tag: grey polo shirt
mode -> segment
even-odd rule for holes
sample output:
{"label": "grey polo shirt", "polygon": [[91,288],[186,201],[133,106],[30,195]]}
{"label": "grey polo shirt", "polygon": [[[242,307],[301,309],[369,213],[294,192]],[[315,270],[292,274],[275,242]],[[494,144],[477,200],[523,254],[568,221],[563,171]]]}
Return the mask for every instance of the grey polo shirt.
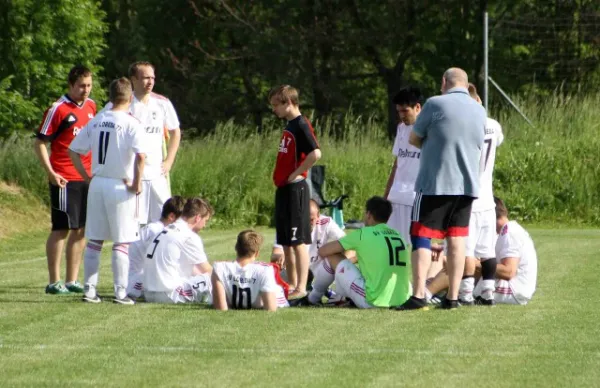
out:
{"label": "grey polo shirt", "polygon": [[415,192],[427,195],[464,195],[477,197],[479,192],[479,167],[481,151],[484,139],[486,120],[486,111],[480,104],[470,97],[466,88],[457,87],[449,90],[446,94],[428,99],[414,124],[413,131],[416,135],[423,139],[420,168],[415,185]]}

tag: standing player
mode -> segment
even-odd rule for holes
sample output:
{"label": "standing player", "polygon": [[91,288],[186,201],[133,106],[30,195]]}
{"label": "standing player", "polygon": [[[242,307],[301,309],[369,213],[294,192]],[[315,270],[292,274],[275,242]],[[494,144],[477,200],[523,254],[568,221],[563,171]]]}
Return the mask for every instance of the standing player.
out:
{"label": "standing player", "polygon": [[[469,235],[466,240],[465,253],[465,269],[459,290],[459,304],[470,305],[474,303],[473,293],[475,268],[477,258],[481,261],[482,278],[480,287],[489,298],[483,300],[483,304],[493,304],[492,295],[495,285],[496,259],[495,261],[496,220],[492,181],[495,162],[496,148],[501,145],[504,138],[500,124],[495,120],[488,117],[485,129],[484,145],[481,151],[479,176],[480,184],[480,195],[473,203],[469,227]],[[470,83],[468,88],[470,96],[481,104],[481,100],[474,85]]]}
{"label": "standing player", "polygon": [[140,229],[140,240],[133,242],[129,248],[129,277],[127,293],[133,299],[142,297],[143,291],[143,276],[144,260],[147,248],[159,233],[167,226],[175,222],[182,214],[185,201],[183,197],[179,196],[174,196],[167,200],[163,206],[160,220],[149,224]]}
{"label": "standing player", "polygon": [[[175,110],[169,99],[152,91],[155,83],[155,68],[151,63],[139,61],[130,65],[128,72],[133,87],[134,97],[130,107],[130,113],[142,122],[148,143],[148,148],[143,180],[143,190],[140,196],[140,207],[138,217],[142,225],[159,220],[164,202],[171,196],[167,177],[174,162],[179,145],[181,136],[179,119]],[[170,133],[166,157],[163,162],[163,145],[165,128]],[[110,102],[105,109],[110,109]]]}
{"label": "standing player", "polygon": [[144,294],[147,302],[158,303],[201,303],[209,300],[211,283],[210,276],[212,269],[205,252],[202,240],[197,233],[204,228],[213,213],[212,207],[203,199],[196,197],[187,200],[181,218],[159,232],[147,248],[144,262]]}
{"label": "standing player", "polygon": [[[319,249],[319,255],[327,258],[321,262],[321,266],[328,264],[335,273],[336,293],[341,296],[351,299],[354,304],[360,308],[383,307],[387,308],[400,305],[410,297],[410,275],[407,264],[410,257],[403,239],[397,231],[386,225],[392,212],[392,206],[390,202],[381,197],[372,197],[366,203],[366,209],[364,217],[365,227],[351,233],[337,241],[327,243]],[[355,250],[358,258],[358,267],[341,254],[348,250]],[[315,276],[315,283],[321,282],[321,274],[325,275],[325,271],[316,271]],[[309,302],[315,304],[316,300],[310,297]]]}
{"label": "standing player", "polygon": [[[139,225],[136,219],[137,197],[141,190],[141,179],[144,167],[144,133],[139,121],[128,114],[131,97],[131,82],[124,77],[110,82],[109,93],[112,109],[104,110],[89,123],[72,142],[69,148],[70,156],[76,168],[86,182],[90,182],[88,204],[88,216],[85,235],[88,241],[84,257],[85,289],[83,301],[93,303],[101,302],[96,292],[101,251],[104,240],[113,240],[112,255],[112,263],[115,297],[113,302],[128,305],[135,304],[126,294],[129,262],[128,253],[129,243],[139,239]],[[92,157],[92,176],[90,177],[84,167],[80,155],[86,154],[91,150]]]}
{"label": "standing player", "polygon": [[[96,114],[96,103],[88,98],[92,88],[92,72],[86,67],[79,65],[72,68],[68,75],[69,91],[46,110],[42,123],[37,132],[34,147],[36,154],[48,176],[51,201],[52,230],[46,242],[46,252],[48,263],[49,283],[45,291],[50,294],[67,294],[71,292],[83,292],[83,286],[77,281],[83,250],[85,245],[84,228],[86,221],[86,209],[88,185],[76,171],[69,157],[68,148],[71,142],[79,132]],[[67,272],[65,286],[60,280],[60,265],[65,239],[67,239],[66,248]],[[90,156],[86,155],[83,159],[84,168],[89,174],[91,163]],[[51,152],[49,157],[46,145],[49,141]]]}
{"label": "standing player", "polygon": [[410,228],[412,208],[415,196],[414,185],[418,173],[421,150],[409,143],[409,135],[420,111],[423,98],[419,88],[408,87],[399,91],[393,99],[401,122],[397,125],[397,132],[393,148],[393,154],[396,158],[386,186],[384,197],[392,203],[392,214],[388,222],[389,226],[399,231],[405,241],[410,241]]}
{"label": "standing player", "polygon": [[299,108],[298,90],[288,85],[283,85],[273,89],[269,94],[269,101],[276,116],[288,120],[288,124],[284,130],[280,141],[277,159],[273,175],[274,182],[277,187],[276,193],[275,216],[277,239],[277,243],[283,246],[286,264],[286,270],[290,286],[295,289],[289,296],[290,300],[306,297],[306,286],[309,268],[309,259],[308,250],[306,244],[311,244],[309,210],[310,191],[306,180],[308,170],[320,159],[321,153],[311,125],[308,120],[301,115]]}
{"label": "standing player", "polygon": [[245,230],[238,235],[235,248],[237,256],[236,260],[231,262],[215,262],[211,281],[212,281],[213,305],[215,309],[225,311],[229,309],[250,309],[254,308],[274,311],[279,307],[287,307],[288,305],[283,288],[276,282],[275,273],[276,267],[265,263],[257,262],[263,239],[261,235],[252,230]]}

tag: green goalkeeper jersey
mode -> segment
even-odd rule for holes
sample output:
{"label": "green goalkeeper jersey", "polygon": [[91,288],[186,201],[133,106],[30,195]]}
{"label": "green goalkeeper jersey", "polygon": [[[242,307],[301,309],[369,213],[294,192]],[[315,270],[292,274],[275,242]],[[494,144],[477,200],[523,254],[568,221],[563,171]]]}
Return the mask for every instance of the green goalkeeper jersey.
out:
{"label": "green goalkeeper jersey", "polygon": [[397,231],[382,223],[377,225],[365,227],[351,233],[339,240],[340,243],[345,250],[354,250],[357,254],[359,269],[365,280],[366,301],[377,307],[391,307],[403,304],[410,296],[410,278],[411,274],[410,261],[410,253],[407,249],[407,245]]}

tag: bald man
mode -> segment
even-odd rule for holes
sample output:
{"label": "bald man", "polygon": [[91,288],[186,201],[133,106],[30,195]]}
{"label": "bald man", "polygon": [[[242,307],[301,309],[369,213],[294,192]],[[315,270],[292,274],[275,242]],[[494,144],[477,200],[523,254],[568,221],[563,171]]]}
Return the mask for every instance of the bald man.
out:
{"label": "bald man", "polygon": [[430,98],[424,105],[410,133],[409,143],[421,149],[420,169],[415,184],[416,197],[413,206],[411,227],[413,286],[413,295],[397,310],[409,310],[426,309],[425,284],[428,269],[431,262],[431,239],[445,239],[447,246],[447,270],[449,278],[449,288],[446,299],[442,301],[441,308],[454,309],[458,307],[458,293],[465,263],[465,237],[468,236],[472,202],[479,194],[479,168],[481,151],[484,139],[486,120],[486,110],[468,94],[468,77],[465,71],[459,68],[450,68],[443,74],[441,90],[442,95]]}

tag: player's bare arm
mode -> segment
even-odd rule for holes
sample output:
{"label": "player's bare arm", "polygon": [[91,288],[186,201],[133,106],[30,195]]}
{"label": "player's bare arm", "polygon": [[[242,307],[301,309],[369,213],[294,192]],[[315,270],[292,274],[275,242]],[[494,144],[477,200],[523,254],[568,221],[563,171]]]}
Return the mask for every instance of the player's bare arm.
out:
{"label": "player's bare arm", "polygon": [[228,309],[225,290],[224,286],[220,280],[215,272],[213,272],[211,278],[213,296],[213,305],[216,310],[227,311]]}
{"label": "player's bare arm", "polygon": [[497,265],[496,270],[496,277],[500,279],[506,280],[510,280],[516,276],[517,271],[519,262],[519,258],[511,257],[509,258],[505,258],[500,261]]}
{"label": "player's bare arm", "polygon": [[395,158],[394,163],[387,182],[385,191],[384,196],[385,199],[388,199],[389,194],[394,181],[395,173],[396,175],[397,165],[397,158]]}
{"label": "player's bare arm", "polygon": [[142,189],[142,175],[145,163],[146,154],[140,153],[136,153],[134,165],[134,175],[133,182],[129,182],[125,181],[128,190],[137,194],[141,193]]}
{"label": "player's bare arm", "polygon": [[423,138],[419,137],[414,131],[411,131],[409,137],[409,143],[417,148],[421,149],[422,147],[423,142]]}
{"label": "player's bare arm", "polygon": [[195,276],[203,274],[207,274],[212,272],[212,267],[209,262],[205,262],[198,264],[194,265],[192,272],[193,272],[193,276]]}
{"label": "player's bare arm", "polygon": [[276,296],[275,292],[261,292],[261,299],[263,307],[264,310],[273,312],[277,310],[277,305]]}
{"label": "player's bare arm", "polygon": [[81,159],[81,155],[73,150],[70,149],[68,150],[69,156],[74,166],[77,171],[81,176],[85,182],[89,184],[91,180],[91,178],[88,174],[85,168]]}
{"label": "player's bare arm", "polygon": [[170,137],[168,145],[167,154],[166,158],[162,165],[162,171],[164,175],[169,173],[175,160],[178,149],[180,144],[181,136],[181,131],[179,127],[177,129],[170,131]]}
{"label": "player's bare arm", "polygon": [[308,170],[321,158],[322,154],[320,149],[315,149],[307,155],[305,159],[301,165],[294,171],[290,175],[288,179],[288,183],[290,183],[297,179],[302,178],[301,174]]}
{"label": "player's bare arm", "polygon": [[337,241],[333,241],[323,245],[320,249],[319,247],[318,253],[320,256],[325,258],[331,256],[335,254],[341,254],[345,252],[345,250],[341,244]]}
{"label": "player's bare arm", "polygon": [[40,161],[42,166],[46,172],[51,183],[62,188],[65,187],[68,181],[63,177],[55,172],[51,166],[49,158],[48,151],[46,145],[47,143],[37,137],[34,142],[34,150],[37,156]]}

